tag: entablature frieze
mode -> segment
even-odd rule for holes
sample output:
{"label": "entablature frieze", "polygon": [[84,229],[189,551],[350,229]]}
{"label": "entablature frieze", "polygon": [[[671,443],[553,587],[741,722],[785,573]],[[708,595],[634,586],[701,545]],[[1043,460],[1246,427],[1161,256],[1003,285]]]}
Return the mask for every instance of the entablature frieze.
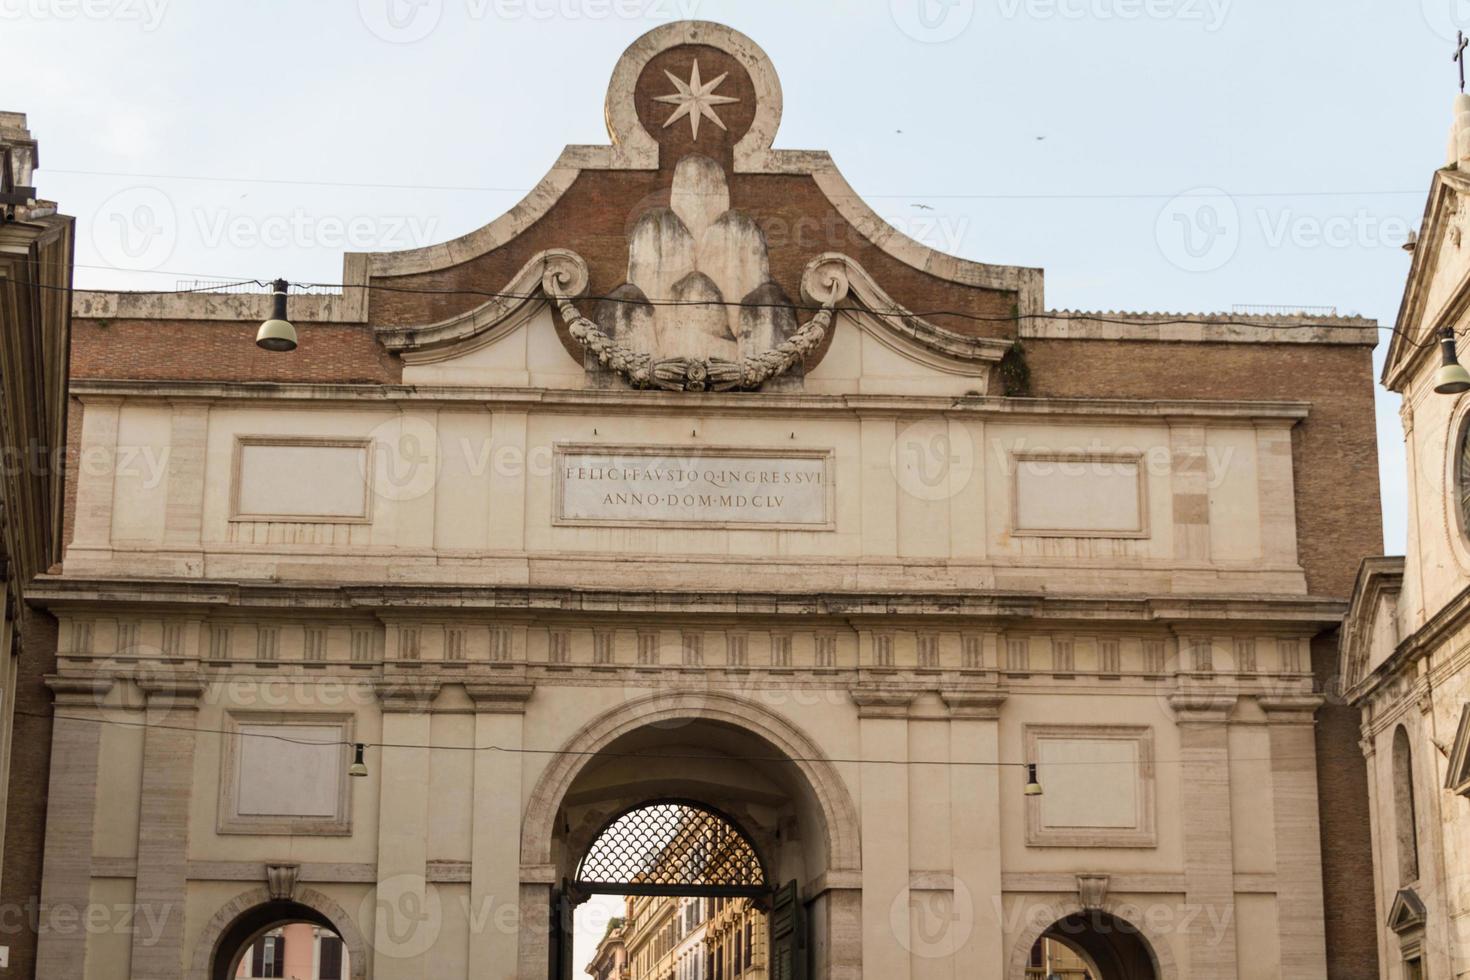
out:
{"label": "entablature frieze", "polygon": [[378,686],[389,710],[408,710],[446,684],[461,685],[479,705],[464,710],[513,711],[536,683],[550,686],[697,682],[724,688],[779,689],[798,683],[836,690],[877,688],[944,691],[944,697],[921,706],[932,717],[993,718],[1006,689],[1042,693],[1087,687],[1097,693],[1159,694],[1201,685],[1247,697],[1287,697],[1312,693],[1304,655],[1316,616],[1326,618],[1332,603],[1202,600],[1199,620],[1158,621],[1148,601],[975,595],[589,595],[551,590],[371,589],[274,590],[238,586],[225,603],[219,591],[194,593],[206,600],[188,605],[189,588],[159,583],[156,604],[135,587],[95,584],[86,592],[58,588],[47,603],[61,622],[58,657],[62,673],[103,673],[149,682],[191,672],[214,679],[328,678]]}

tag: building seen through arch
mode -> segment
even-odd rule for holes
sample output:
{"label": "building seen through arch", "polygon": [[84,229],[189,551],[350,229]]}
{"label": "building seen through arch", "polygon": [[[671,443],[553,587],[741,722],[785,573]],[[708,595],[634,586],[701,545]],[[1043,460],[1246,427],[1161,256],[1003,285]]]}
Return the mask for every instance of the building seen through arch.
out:
{"label": "building seen through arch", "polygon": [[[56,977],[229,980],[244,957],[295,957],[300,923],[342,939],[344,978],[566,980],[585,975],[570,938],[578,909],[596,895],[626,899],[594,970],[674,980],[921,980],[941,976],[1033,980],[1038,969],[1091,980],[1327,980],[1376,970],[1378,933],[1357,895],[1372,855],[1357,710],[1326,697],[1342,612],[1361,558],[1379,547],[1371,360],[1377,325],[1357,317],[1089,314],[1048,308],[1041,269],[950,256],[894,229],[849,185],[828,153],[779,146],[783,108],[851,97],[842,76],[787,87],[758,43],[720,24],[679,21],[605,54],[607,144],[569,147],[523,203],[456,240],[405,251],[345,256],[341,290],[288,291],[297,350],[271,353],[251,344],[273,301],[266,293],[77,294],[71,425],[79,457],[63,564],[27,594],[59,624],[55,667],[29,681],[55,705],[47,773],[53,803],[31,833],[43,906],[170,909],[114,930],[42,932],[12,940],[17,972]],[[1107,245],[1119,228],[1077,225],[1052,231]],[[452,149],[412,146],[402,156],[427,172]]]}
{"label": "building seen through arch", "polygon": [[311,923],[289,923],[277,927],[256,938],[245,948],[235,973],[236,978],[290,978],[294,980],[343,980],[351,975],[351,965],[344,945],[340,937]]}

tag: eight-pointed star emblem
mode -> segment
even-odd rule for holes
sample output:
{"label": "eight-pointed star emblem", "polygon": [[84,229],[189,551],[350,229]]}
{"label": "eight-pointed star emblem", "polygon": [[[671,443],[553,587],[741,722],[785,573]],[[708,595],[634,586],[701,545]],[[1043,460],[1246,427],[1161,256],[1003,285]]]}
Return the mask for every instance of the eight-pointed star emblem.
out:
{"label": "eight-pointed star emblem", "polygon": [[685,115],[690,119],[692,135],[697,141],[700,118],[704,116],[710,119],[723,130],[727,128],[712,107],[718,105],[738,102],[738,98],[711,94],[724,82],[729,72],[723,73],[706,83],[702,83],[697,58],[693,63],[691,79],[686,83],[666,70],[665,74],[679,91],[668,95],[656,97],[655,101],[676,105],[676,109],[664,124],[665,129]]}

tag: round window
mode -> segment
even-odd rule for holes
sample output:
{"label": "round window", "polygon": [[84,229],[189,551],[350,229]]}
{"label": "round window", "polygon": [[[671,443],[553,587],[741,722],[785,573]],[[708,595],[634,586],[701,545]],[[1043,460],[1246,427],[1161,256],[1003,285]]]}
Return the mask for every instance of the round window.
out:
{"label": "round window", "polygon": [[1454,464],[1454,485],[1455,501],[1461,530],[1463,534],[1470,536],[1470,418],[1461,424]]}

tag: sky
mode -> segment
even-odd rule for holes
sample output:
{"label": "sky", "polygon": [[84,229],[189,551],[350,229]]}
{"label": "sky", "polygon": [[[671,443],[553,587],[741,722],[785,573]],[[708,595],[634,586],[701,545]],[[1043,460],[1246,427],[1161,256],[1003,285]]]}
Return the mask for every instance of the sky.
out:
{"label": "sky", "polygon": [[[78,219],[76,284],[86,288],[168,289],[244,279],[340,282],[342,252],[416,247],[456,237],[500,215],[540,180],[566,143],[606,143],[602,95],[622,49],[657,23],[688,17],[721,21],[751,36],[774,60],[786,101],[777,147],[829,150],[853,187],[898,228],[930,245],[978,261],[1044,267],[1050,309],[1225,312],[1240,307],[1331,308],[1393,324],[1410,258],[1400,245],[1419,223],[1433,170],[1442,165],[1457,77],[1452,58],[1456,26],[1470,27],[1469,0],[546,0],[0,0],[0,109],[25,111],[40,148],[39,192]],[[1396,397],[1379,390],[1378,417],[1386,551],[1403,552],[1406,478]]]}

